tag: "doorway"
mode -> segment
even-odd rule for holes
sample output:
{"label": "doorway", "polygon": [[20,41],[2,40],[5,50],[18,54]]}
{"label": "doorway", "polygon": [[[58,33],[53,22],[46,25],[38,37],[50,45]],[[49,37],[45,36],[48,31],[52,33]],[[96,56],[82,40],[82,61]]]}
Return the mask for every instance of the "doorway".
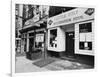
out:
{"label": "doorway", "polygon": [[32,52],[34,48],[34,38],[29,38],[29,52]]}
{"label": "doorway", "polygon": [[66,51],[66,56],[72,56],[73,58],[74,54],[74,31],[72,32],[66,32],[66,50],[65,53]]}

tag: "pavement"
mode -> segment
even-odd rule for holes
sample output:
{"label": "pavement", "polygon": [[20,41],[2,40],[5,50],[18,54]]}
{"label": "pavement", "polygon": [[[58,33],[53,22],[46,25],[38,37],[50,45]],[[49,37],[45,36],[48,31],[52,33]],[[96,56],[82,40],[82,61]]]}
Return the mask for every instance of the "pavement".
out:
{"label": "pavement", "polygon": [[47,71],[47,69],[38,67],[32,64],[34,62],[38,60],[31,61],[33,60],[26,59],[26,57],[24,56],[19,56],[21,57],[16,57],[16,61],[15,65],[16,63],[15,68],[15,72],[18,73],[23,73],[34,72]]}
{"label": "pavement", "polygon": [[22,52],[16,52],[15,56],[18,57],[22,56],[26,56],[26,53],[24,52],[20,53]]}
{"label": "pavement", "polygon": [[76,69],[74,70],[87,69],[91,69],[92,67],[88,65],[77,62],[70,61],[68,60],[64,60],[56,58],[52,58],[54,59],[57,60],[41,68],[35,65],[34,66],[34,62],[38,61],[41,59],[34,60],[30,60],[28,59],[24,56],[19,56],[17,57],[16,56],[16,61],[15,65],[16,63],[15,68],[15,72],[18,73],[22,73],[35,72],[51,71],[64,70],[72,70]]}

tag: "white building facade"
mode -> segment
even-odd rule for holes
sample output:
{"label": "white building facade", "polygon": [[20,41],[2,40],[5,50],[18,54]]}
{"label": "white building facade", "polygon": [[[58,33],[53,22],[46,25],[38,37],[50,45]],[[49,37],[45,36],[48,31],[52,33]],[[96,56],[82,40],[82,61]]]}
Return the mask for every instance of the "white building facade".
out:
{"label": "white building facade", "polygon": [[71,55],[76,54],[87,55],[94,56],[94,29],[93,31],[94,27],[94,8],[75,8],[75,9],[63,13],[52,17],[48,19],[47,25],[48,33],[48,48],[47,48],[49,52],[63,53],[64,51],[64,55],[66,52],[66,55]]}

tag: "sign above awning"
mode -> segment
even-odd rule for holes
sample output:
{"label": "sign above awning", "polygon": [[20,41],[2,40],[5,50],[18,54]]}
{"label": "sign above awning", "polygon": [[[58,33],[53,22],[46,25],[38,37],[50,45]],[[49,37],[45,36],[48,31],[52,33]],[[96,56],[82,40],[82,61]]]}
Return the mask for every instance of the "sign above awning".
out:
{"label": "sign above awning", "polygon": [[35,25],[38,20],[39,22],[39,14],[30,19],[25,22],[25,26],[31,26],[29,25],[34,26],[38,26],[40,25]]}
{"label": "sign above awning", "polygon": [[58,26],[65,25],[73,23],[75,23],[88,20],[93,19],[94,19],[94,8],[77,8],[75,9],[74,9],[70,11],[65,12],[63,13],[50,18],[47,20],[47,28],[57,27]]}
{"label": "sign above awning", "polygon": [[[45,17],[40,20],[39,20],[37,16],[37,19],[35,18],[30,19],[25,22],[25,24],[24,28],[27,28],[33,26],[40,27],[40,23],[41,24],[45,22],[47,22],[47,20],[48,16]],[[35,19],[36,19],[36,20],[35,21]]]}

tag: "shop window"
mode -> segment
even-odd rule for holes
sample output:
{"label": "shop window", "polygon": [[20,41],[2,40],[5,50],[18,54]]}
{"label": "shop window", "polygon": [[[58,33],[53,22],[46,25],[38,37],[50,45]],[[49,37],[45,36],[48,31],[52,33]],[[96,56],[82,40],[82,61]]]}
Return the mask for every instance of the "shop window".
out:
{"label": "shop window", "polygon": [[29,33],[29,36],[34,36],[34,33]]}
{"label": "shop window", "polygon": [[50,30],[50,47],[57,47],[57,29],[52,29],[54,30]]}
{"label": "shop window", "polygon": [[43,43],[41,42],[35,42],[35,47],[38,48],[43,48]]}
{"label": "shop window", "polygon": [[35,40],[36,38],[35,47],[38,48],[43,48],[44,46],[44,34],[37,34]]}
{"label": "shop window", "polygon": [[[79,49],[84,50],[92,50],[92,40],[87,40],[90,39],[91,39],[92,36],[90,36],[91,33],[89,32],[92,32],[92,22],[88,22],[88,23],[79,24],[79,34],[80,36],[79,41],[80,39],[79,44]],[[89,36],[91,37],[88,37]]]}
{"label": "shop window", "polygon": [[89,23],[79,24],[79,32],[81,33],[92,32],[92,23],[90,21]]}
{"label": "shop window", "polygon": [[92,50],[92,42],[79,42],[79,49],[86,50]]}

